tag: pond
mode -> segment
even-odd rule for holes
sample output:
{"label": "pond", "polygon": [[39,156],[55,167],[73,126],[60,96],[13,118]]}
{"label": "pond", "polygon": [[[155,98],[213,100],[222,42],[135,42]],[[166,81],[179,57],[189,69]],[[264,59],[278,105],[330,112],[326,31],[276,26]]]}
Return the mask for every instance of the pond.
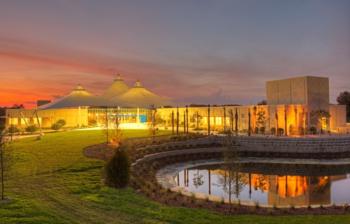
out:
{"label": "pond", "polygon": [[225,164],[221,161],[211,162],[204,161],[195,163],[191,162],[177,165],[176,168],[168,169],[168,175],[173,185],[185,191],[204,194],[214,196],[226,200],[232,201],[239,200],[243,203],[259,203],[259,205],[280,206],[298,206],[343,204],[350,203],[350,165],[346,164],[339,165],[303,164],[297,164],[271,163],[262,161],[246,162],[235,165]]}

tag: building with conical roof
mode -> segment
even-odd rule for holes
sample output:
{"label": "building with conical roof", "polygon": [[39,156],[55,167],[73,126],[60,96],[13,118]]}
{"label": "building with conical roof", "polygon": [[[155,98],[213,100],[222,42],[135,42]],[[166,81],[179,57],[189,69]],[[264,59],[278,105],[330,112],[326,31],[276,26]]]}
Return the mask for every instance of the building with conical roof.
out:
{"label": "building with conical roof", "polygon": [[118,74],[116,79],[113,81],[112,86],[111,84],[103,94],[102,97],[107,99],[111,99],[116,98],[122,94],[129,90],[129,86],[125,83],[120,74]]}
{"label": "building with conical roof", "polygon": [[171,104],[169,99],[162,97],[143,87],[140,81],[137,81],[134,86],[124,93],[117,97],[117,98],[122,104],[127,106],[130,107],[149,108],[154,107],[159,107],[166,106]]}
{"label": "building with conical roof", "polygon": [[69,94],[60,98],[59,99],[52,102],[39,107],[39,109],[53,109],[68,108],[86,107],[113,106],[113,103],[103,98],[96,96],[95,96],[90,93],[83,87],[79,84],[76,88],[72,90]]}
{"label": "building with conical roof", "polygon": [[176,125],[177,134],[181,124],[183,132],[188,131],[188,127],[199,130],[207,129],[209,134],[212,130],[218,131],[223,130],[232,130],[250,133],[265,133],[297,136],[309,133],[318,132],[322,133],[327,132],[345,133],[350,130],[346,123],[346,107],[342,105],[335,105],[329,104],[329,80],[321,77],[305,77],[267,82],[267,105],[253,105],[237,106],[231,105],[207,107],[197,107],[193,106],[180,108],[166,107],[171,104],[170,99],[158,95],[144,87],[139,80],[130,89],[119,75],[102,96],[95,96],[79,85],[66,96],[33,110],[17,109],[7,109],[6,114],[6,126],[15,125],[22,129],[29,125],[36,125],[41,127],[50,128],[52,124],[63,118],[67,123],[66,127],[111,127],[117,125],[121,128],[147,128],[152,122],[157,121],[158,127],[170,128],[174,133]]}

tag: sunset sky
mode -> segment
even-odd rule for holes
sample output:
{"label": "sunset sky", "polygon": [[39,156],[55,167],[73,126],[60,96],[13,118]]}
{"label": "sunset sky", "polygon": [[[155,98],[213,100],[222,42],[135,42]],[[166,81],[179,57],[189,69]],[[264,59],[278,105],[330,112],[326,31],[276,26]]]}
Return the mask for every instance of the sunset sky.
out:
{"label": "sunset sky", "polygon": [[350,0],[284,0],[138,0],[117,1],[97,0],[37,0],[0,0],[0,107],[23,103],[28,107],[33,107],[36,99],[52,99],[64,95],[80,83],[93,94],[100,94],[112,81],[117,73],[121,73],[127,82],[131,84],[138,79],[147,87],[159,94],[173,98],[176,102],[197,103],[255,103],[265,98],[265,81],[295,76],[309,75],[330,77],[331,99],[333,103],[340,91],[350,90]]}

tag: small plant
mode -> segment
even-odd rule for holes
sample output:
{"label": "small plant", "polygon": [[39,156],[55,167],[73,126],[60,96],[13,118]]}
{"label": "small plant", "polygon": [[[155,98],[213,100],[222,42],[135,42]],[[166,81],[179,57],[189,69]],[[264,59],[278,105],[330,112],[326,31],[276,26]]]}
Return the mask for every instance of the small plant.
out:
{"label": "small plant", "polygon": [[108,162],[105,167],[105,181],[108,186],[119,188],[123,188],[127,186],[130,178],[130,164],[128,156],[126,151],[127,147],[123,145],[121,145],[115,152],[114,156]]}
{"label": "small plant", "polygon": [[314,135],[317,134],[317,128],[315,127],[310,127],[309,131],[311,135],[312,134]]}
{"label": "small plant", "polygon": [[283,135],[284,133],[284,129],[282,128],[278,128],[277,133],[279,136]]}
{"label": "small plant", "polygon": [[224,204],[225,202],[225,201],[224,197],[221,197],[221,204]]}
{"label": "small plant", "polygon": [[14,134],[19,132],[19,129],[14,125],[10,125],[8,129],[8,131],[10,134]]}
{"label": "small plant", "polygon": [[273,135],[276,135],[276,127],[275,129],[274,127],[270,129],[270,133]]}
{"label": "small plant", "polygon": [[255,203],[255,208],[258,209],[260,208],[259,202],[257,200]]}
{"label": "small plant", "polygon": [[273,207],[273,209],[276,210],[279,208],[277,206],[274,202]]}
{"label": "small plant", "polygon": [[263,127],[260,127],[259,130],[260,134],[265,134],[265,129],[267,128]]}
{"label": "small plant", "polygon": [[31,125],[25,128],[25,130],[26,132],[33,133],[37,131],[38,129],[35,125]]}
{"label": "small plant", "polygon": [[65,120],[61,119],[59,120],[53,124],[52,123],[51,129],[56,130],[56,131],[61,129],[62,127],[66,125],[66,124]]}

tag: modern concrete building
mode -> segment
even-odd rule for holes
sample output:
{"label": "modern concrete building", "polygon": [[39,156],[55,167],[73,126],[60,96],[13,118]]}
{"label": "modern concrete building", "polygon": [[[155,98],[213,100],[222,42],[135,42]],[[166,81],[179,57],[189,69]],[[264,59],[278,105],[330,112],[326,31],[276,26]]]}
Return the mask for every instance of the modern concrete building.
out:
{"label": "modern concrete building", "polygon": [[328,110],[330,102],[329,93],[329,79],[325,77],[319,77],[307,76],[303,77],[289,78],[288,79],[268,81],[266,84],[267,105],[280,105],[299,104],[308,106],[310,110]]}

